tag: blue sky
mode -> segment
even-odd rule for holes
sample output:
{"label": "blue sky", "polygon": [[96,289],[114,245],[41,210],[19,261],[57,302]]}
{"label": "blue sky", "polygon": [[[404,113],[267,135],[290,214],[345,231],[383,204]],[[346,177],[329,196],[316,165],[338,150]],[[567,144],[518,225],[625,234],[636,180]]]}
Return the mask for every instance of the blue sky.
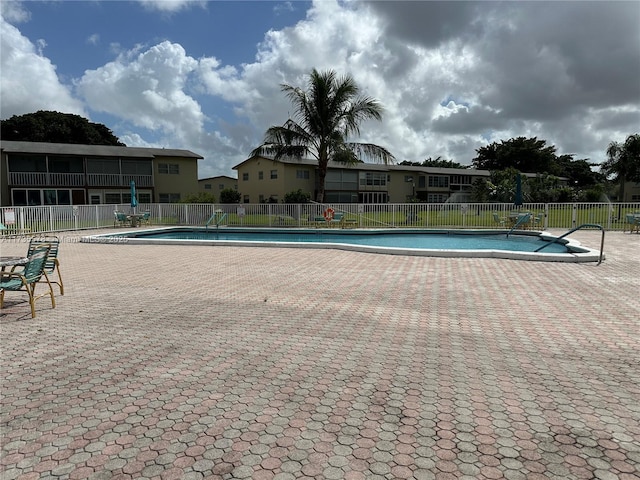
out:
{"label": "blue sky", "polygon": [[400,160],[420,161],[437,156],[469,165],[478,147],[519,136],[536,137],[556,146],[558,154],[570,154],[596,162],[603,162],[607,145],[640,130],[640,2],[527,2],[349,1],[317,0],[312,2],[234,1],[1,1],[0,118],[37,111],[52,110],[78,114],[109,127],[126,145],[186,148],[202,155],[198,176],[236,175],[232,167],[244,160],[269,126],[284,123],[292,107],[280,90],[280,83],[303,86],[311,68],[351,74],[364,93],[378,99],[386,109],[382,121],[363,125],[360,141],[375,142],[389,149]]}

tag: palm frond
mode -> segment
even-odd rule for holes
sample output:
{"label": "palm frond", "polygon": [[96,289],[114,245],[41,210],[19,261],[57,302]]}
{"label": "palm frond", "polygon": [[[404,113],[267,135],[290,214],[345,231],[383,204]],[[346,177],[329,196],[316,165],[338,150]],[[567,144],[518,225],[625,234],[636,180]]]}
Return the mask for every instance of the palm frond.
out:
{"label": "palm frond", "polygon": [[381,163],[386,165],[395,163],[395,157],[385,148],[378,145],[367,143],[360,143],[350,142],[345,144],[346,147],[353,151],[355,156],[360,160],[365,161],[370,161],[373,163]]}

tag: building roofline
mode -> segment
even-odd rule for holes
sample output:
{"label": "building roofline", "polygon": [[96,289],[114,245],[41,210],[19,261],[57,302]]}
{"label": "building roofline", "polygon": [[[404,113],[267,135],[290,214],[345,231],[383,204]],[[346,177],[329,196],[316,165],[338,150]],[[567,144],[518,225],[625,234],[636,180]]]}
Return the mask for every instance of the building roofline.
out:
{"label": "building roofline", "polygon": [[[491,176],[491,171],[478,169],[468,168],[458,169],[460,168],[419,166],[409,165],[391,164],[387,165],[383,164],[359,163],[349,165],[330,161],[327,166],[331,169],[344,169],[378,171],[402,171],[438,175],[467,175],[487,177]],[[273,158],[264,156],[253,156],[232,167],[235,171],[241,166],[246,163],[257,158],[270,160],[276,163],[291,164],[317,167],[317,161],[314,159],[307,159],[285,158],[277,160]],[[521,172],[522,175],[528,178],[535,178],[541,174]],[[557,177],[560,179],[567,179],[564,177]]]}
{"label": "building roofline", "polygon": [[207,177],[198,179],[198,181],[211,180],[219,178],[226,178],[232,180],[238,180],[237,178],[228,176],[226,175],[216,175],[218,176]]}
{"label": "building roofline", "polygon": [[70,144],[42,142],[10,141],[0,140],[0,150],[9,153],[58,154],[76,155],[115,156],[144,158],[167,157],[179,157],[192,158],[197,160],[205,158],[200,155],[188,150],[176,149],[137,147],[102,145]]}

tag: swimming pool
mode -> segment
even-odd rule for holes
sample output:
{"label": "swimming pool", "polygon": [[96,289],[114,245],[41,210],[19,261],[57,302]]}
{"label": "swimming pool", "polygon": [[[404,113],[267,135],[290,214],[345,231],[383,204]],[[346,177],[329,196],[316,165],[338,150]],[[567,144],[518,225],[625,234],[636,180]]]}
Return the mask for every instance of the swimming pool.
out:
{"label": "swimming pool", "polygon": [[234,227],[211,228],[199,227],[166,227],[91,236],[82,238],[83,242],[104,243],[250,246],[300,248],[330,248],[375,253],[427,256],[502,258],[510,259],[575,262],[585,262],[598,261],[600,252],[585,247],[570,239],[564,239],[545,248],[540,252],[534,251],[556,237],[538,232],[515,232],[509,235],[502,230],[442,230],[420,229],[382,229],[360,230],[238,228]]}

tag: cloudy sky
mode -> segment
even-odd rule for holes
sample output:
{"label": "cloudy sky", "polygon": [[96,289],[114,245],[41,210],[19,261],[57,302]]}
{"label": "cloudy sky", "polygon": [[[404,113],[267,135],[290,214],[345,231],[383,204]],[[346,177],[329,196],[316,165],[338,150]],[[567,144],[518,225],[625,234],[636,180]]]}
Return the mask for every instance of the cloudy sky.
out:
{"label": "cloudy sky", "polygon": [[127,146],[151,146],[188,149],[205,157],[199,168],[200,178],[218,175],[237,176],[232,167],[245,160],[269,126],[285,123],[292,106],[279,89],[282,83],[304,87],[311,68],[352,75],[364,93],[379,100],[386,110],[382,121],[363,125],[360,140],[386,146],[399,161],[441,157],[469,165],[479,147],[520,136],[543,138],[560,153],[602,163],[607,145],[640,131],[640,1],[495,2],[429,1],[187,1],[183,0],[99,1],[1,1],[0,118],[43,110],[78,114],[110,128]]}

